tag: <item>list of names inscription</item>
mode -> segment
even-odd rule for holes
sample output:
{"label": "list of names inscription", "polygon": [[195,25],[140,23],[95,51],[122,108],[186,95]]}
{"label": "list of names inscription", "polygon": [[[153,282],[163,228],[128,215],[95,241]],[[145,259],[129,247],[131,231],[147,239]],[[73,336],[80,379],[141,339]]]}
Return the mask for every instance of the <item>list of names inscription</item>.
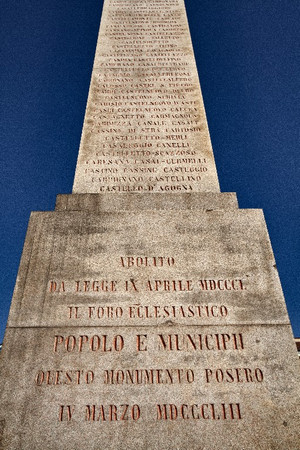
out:
{"label": "list of names inscription", "polygon": [[149,1],[105,0],[87,108],[74,185],[74,192],[167,192],[218,191],[219,187],[194,57],[183,0],[153,0]]}

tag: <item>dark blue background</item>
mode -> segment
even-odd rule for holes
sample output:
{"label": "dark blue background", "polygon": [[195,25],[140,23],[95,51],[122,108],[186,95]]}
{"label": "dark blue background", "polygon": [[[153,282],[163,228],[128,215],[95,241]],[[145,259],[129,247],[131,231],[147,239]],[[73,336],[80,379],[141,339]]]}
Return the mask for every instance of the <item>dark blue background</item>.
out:
{"label": "dark blue background", "polygon": [[[222,191],[236,191],[242,208],[264,208],[265,215],[295,335],[300,336],[299,267],[299,156],[300,52],[299,45],[300,1],[293,0],[186,0],[186,4],[211,135]],[[1,203],[0,343],[3,335],[29,217],[30,210],[53,210],[56,194],[71,192],[101,12],[102,0],[2,0],[0,36],[1,54],[1,122],[0,126],[1,160]]]}

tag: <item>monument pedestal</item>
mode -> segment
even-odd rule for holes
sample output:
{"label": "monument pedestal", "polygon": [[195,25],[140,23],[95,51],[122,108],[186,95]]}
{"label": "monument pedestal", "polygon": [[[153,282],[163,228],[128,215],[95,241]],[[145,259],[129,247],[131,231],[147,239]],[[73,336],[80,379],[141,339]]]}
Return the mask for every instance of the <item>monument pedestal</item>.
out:
{"label": "monument pedestal", "polygon": [[[234,195],[202,194],[195,196],[180,196],[153,197],[153,205],[166,210],[149,210],[151,196],[125,195],[124,202],[131,210],[118,212],[123,196],[85,195],[59,196],[55,212],[34,212],[31,217],[10,314],[2,359],[2,381],[0,422],[2,426],[2,449],[16,449],[132,448],[150,449],[241,449],[297,448],[299,440],[298,416],[299,366],[272,252],[261,210],[237,210]],[[221,209],[207,209],[208,198],[211,205]],[[132,209],[141,206],[142,211]]]}

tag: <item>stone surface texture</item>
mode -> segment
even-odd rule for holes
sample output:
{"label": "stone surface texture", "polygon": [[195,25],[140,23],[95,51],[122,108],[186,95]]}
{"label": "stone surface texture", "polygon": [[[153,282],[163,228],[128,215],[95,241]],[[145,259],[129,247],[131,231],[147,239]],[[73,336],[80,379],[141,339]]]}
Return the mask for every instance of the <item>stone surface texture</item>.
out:
{"label": "stone surface texture", "polygon": [[186,17],[183,0],[105,0],[73,191],[71,195],[58,195],[55,212],[33,212],[30,219],[14,293],[0,363],[0,450],[62,449],[197,450],[300,450],[299,363],[263,213],[258,209],[239,209],[235,193],[220,193]]}

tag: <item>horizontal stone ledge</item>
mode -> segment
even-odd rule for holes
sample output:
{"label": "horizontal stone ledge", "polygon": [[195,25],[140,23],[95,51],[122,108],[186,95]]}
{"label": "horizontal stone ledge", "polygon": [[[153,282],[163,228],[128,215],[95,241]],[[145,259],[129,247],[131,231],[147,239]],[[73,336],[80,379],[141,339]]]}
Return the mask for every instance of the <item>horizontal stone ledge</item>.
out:
{"label": "horizontal stone ledge", "polygon": [[235,193],[213,193],[208,192],[204,193],[111,193],[93,194],[89,193],[85,194],[58,194],[56,201],[56,211],[76,211],[80,210],[98,212],[127,210],[131,211],[140,210],[203,210],[226,209],[237,209],[238,205],[237,198]]}
{"label": "horizontal stone ledge", "polygon": [[14,330],[24,330],[53,329],[51,330],[60,329],[70,329],[74,330],[89,329],[106,330],[118,328],[123,329],[134,329],[138,328],[149,329],[149,331],[157,330],[157,327],[167,329],[168,333],[179,334],[181,327],[190,328],[197,328],[199,329],[212,327],[218,329],[242,327],[275,327],[273,326],[286,327],[290,330],[291,325],[288,319],[284,320],[271,320],[268,322],[264,321],[258,322],[260,321],[230,322],[218,323],[214,322],[210,323],[206,322],[202,323],[194,323],[190,324],[167,321],[163,322],[147,324],[140,323],[130,324],[110,323],[112,324],[91,324],[83,323],[77,324],[74,322],[71,324],[65,324],[64,322],[51,324],[52,323],[30,324],[18,324],[10,323],[7,325],[7,329]]}

